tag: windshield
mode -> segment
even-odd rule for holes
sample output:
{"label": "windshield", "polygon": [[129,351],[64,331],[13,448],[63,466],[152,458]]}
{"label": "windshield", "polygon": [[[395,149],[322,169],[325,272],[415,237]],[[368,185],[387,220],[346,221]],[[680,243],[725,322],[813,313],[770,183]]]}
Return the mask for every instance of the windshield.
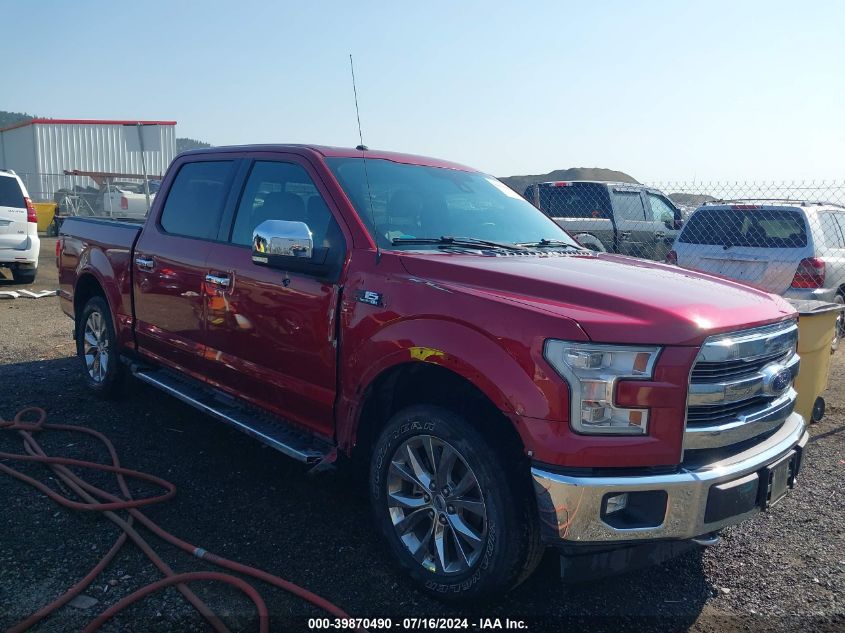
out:
{"label": "windshield", "polygon": [[[366,159],[366,176],[361,158],[328,158],[327,162],[371,234],[381,247],[396,249],[438,248],[439,244],[401,243],[409,238],[436,239],[446,236],[506,243],[536,243],[547,240],[575,246],[574,240],[560,227],[515,192],[493,177],[474,172],[399,163],[382,159]],[[367,204],[368,187],[372,208]]]}

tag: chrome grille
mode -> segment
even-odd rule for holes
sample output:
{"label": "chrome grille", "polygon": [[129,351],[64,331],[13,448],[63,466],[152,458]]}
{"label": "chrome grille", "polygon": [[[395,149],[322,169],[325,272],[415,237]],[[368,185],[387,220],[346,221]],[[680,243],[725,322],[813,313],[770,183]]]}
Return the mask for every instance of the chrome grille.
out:
{"label": "chrome grille", "polygon": [[778,324],[713,336],[707,339],[699,353],[691,373],[687,407],[687,416],[684,449],[720,448],[750,439],[779,427],[793,411],[796,395],[792,383],[798,371],[799,358],[795,352],[797,341],[797,324],[793,319]]}
{"label": "chrome grille", "polygon": [[704,426],[732,420],[742,413],[753,412],[764,406],[769,400],[767,397],[760,396],[738,402],[721,405],[708,405],[691,407],[687,416],[687,426]]}
{"label": "chrome grille", "polygon": [[707,382],[717,382],[722,380],[742,377],[756,374],[768,364],[786,360],[792,352],[778,352],[753,360],[740,360],[720,362],[700,362],[696,364],[692,372],[691,381],[696,383]]}

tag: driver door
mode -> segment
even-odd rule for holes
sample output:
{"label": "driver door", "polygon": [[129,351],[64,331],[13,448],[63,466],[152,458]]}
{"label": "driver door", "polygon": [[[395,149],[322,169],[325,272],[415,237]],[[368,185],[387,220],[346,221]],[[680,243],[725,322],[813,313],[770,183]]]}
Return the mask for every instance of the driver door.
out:
{"label": "driver door", "polygon": [[680,231],[674,227],[680,224],[681,216],[680,211],[663,196],[652,192],[646,192],[646,214],[652,228],[652,241],[647,257],[659,261],[664,260]]}
{"label": "driver door", "polygon": [[[272,158],[252,161],[231,226],[227,226],[206,261],[206,281],[203,292],[206,309],[206,343],[210,382],[225,391],[248,400],[326,437],[333,436],[333,412],[336,390],[337,353],[336,318],[339,289],[337,281],[346,250],[346,241],[332,210],[333,204],[316,175],[305,161],[293,156],[280,159],[278,153]],[[252,261],[252,236],[254,228],[263,221],[272,219],[305,222],[312,231],[314,244],[330,248],[328,257],[338,264],[327,278],[255,265]]]}

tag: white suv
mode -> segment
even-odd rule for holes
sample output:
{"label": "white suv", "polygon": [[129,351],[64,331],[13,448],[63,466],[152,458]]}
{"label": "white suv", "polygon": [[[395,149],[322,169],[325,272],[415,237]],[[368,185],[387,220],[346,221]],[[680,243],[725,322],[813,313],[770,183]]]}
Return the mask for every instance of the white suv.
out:
{"label": "white suv", "polygon": [[37,229],[37,219],[35,209],[20,178],[12,170],[0,170],[0,267],[10,268],[15,282],[22,284],[32,284],[36,278],[40,244]]}
{"label": "white suv", "polygon": [[[845,302],[845,207],[830,203],[771,200],[744,200],[740,201],[706,203],[691,215],[665,260],[683,267],[725,276],[775,294],[797,299],[814,299],[839,303]],[[840,317],[837,326],[837,340],[845,334],[845,318]]]}

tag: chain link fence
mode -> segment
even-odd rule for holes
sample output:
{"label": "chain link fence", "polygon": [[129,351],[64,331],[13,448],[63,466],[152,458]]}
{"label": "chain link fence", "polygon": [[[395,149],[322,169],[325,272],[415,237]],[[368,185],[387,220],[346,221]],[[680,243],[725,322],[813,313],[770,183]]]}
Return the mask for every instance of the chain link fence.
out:
{"label": "chain link fence", "polygon": [[828,181],[806,182],[658,182],[646,184],[573,181],[538,183],[520,192],[586,246],[592,249],[660,261],[733,279],[770,292],[793,298],[809,298],[842,302],[845,294],[845,182]]}
{"label": "chain link fence", "polygon": [[61,173],[39,173],[17,172],[27,188],[30,199],[37,203],[55,203],[54,219],[47,228],[47,235],[56,235],[61,222],[65,217],[99,217],[133,219],[144,219],[159,187],[161,177],[144,177],[137,174],[123,174],[100,172],[73,171]]}

